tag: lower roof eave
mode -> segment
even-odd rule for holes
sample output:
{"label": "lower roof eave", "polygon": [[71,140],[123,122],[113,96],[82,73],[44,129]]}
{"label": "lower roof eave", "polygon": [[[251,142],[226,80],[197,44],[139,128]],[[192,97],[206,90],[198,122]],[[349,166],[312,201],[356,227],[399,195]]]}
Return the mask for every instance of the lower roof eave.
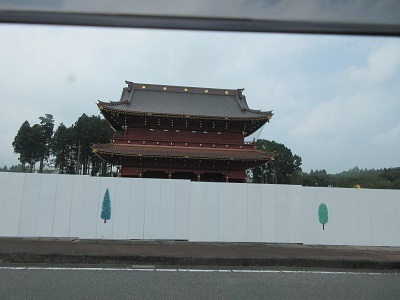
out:
{"label": "lower roof eave", "polygon": [[110,157],[107,159],[113,159],[113,157],[159,158],[179,159],[202,160],[225,161],[230,161],[251,162],[260,164],[273,159],[273,153],[265,153],[259,150],[253,149],[236,149],[196,147],[164,146],[142,145],[131,144],[127,145],[123,144],[101,144],[93,145],[92,148],[93,152],[102,157]]}

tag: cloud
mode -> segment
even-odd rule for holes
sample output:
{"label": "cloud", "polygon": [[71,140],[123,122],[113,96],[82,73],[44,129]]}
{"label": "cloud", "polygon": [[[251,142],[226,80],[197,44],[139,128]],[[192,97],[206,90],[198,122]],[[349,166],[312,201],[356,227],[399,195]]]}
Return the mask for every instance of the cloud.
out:
{"label": "cloud", "polygon": [[390,40],[390,41],[377,48],[371,52],[368,56],[366,65],[360,67],[354,66],[349,67],[346,71],[348,76],[351,80],[364,81],[368,81],[368,84],[373,83],[378,83],[386,81],[391,78],[397,73],[399,72],[400,66],[400,41],[396,40]]}
{"label": "cloud", "polygon": [[330,101],[322,102],[309,112],[309,114],[291,133],[292,137],[307,138],[317,138],[316,142],[323,140],[329,140],[342,137],[351,138],[355,135],[365,135],[376,127],[372,121],[387,113],[388,107],[382,106],[379,94],[367,94],[360,92],[361,93],[343,95],[335,98]]}
{"label": "cloud", "polygon": [[399,123],[394,126],[395,127],[390,128],[384,132],[377,134],[373,137],[372,141],[378,145],[385,146],[390,146],[395,142],[399,147],[400,145],[400,123]]}

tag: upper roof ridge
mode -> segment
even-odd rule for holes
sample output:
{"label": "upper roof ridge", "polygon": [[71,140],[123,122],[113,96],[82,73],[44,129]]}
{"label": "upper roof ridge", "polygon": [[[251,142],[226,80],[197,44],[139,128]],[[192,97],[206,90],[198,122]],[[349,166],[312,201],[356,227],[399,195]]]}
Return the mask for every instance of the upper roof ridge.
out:
{"label": "upper roof ridge", "polygon": [[244,89],[220,89],[216,88],[196,87],[184,86],[162,85],[156,84],[136,83],[129,81],[125,81],[128,86],[128,91],[131,91],[132,87],[134,89],[157,91],[174,92],[205,94],[224,95],[230,96],[235,95],[241,95]]}

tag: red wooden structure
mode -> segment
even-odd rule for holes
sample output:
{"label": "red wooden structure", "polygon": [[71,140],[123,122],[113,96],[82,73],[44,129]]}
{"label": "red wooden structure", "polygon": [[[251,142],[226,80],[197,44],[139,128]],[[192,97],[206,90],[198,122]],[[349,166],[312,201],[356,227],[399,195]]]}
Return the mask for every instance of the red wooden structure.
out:
{"label": "red wooden structure", "polygon": [[273,116],[271,111],[264,112],[250,109],[242,93],[243,89],[231,90],[144,84],[126,82],[127,86],[123,90],[120,102],[105,102],[99,101],[98,106],[102,114],[116,132],[111,143],[93,145],[92,149],[98,156],[119,167],[119,176],[132,177],[188,179],[202,181],[246,182],[246,170],[273,159],[273,154],[259,151],[255,149],[254,143],[246,143],[244,139],[264,125]]}

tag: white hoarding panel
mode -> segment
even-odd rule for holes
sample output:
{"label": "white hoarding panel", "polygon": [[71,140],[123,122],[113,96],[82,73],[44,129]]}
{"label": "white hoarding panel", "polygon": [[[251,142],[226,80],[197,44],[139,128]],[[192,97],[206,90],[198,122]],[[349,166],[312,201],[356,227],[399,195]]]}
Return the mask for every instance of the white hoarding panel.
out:
{"label": "white hoarding panel", "polygon": [[102,178],[86,176],[4,173],[0,173],[0,216],[0,236],[55,237],[69,237],[115,239],[172,239],[196,241],[251,242],[271,242],[340,245],[349,245],[400,246],[400,191],[382,190],[307,187],[276,185],[192,182],[184,180],[140,179],[120,178]]}
{"label": "white hoarding panel", "polygon": [[204,240],[214,242],[218,241],[218,234],[219,230],[218,226],[219,208],[219,188],[221,183],[207,183],[204,193],[204,214],[203,218],[204,230]]}
{"label": "white hoarding panel", "polygon": [[[400,216],[400,191],[391,191],[393,199],[395,199],[396,204],[396,208],[397,216]],[[399,217],[395,220],[397,220],[396,230],[397,246],[400,246],[400,217]]]}
{"label": "white hoarding panel", "polygon": [[333,245],[344,245],[346,238],[346,233],[347,227],[345,222],[344,224],[343,213],[346,206],[346,200],[344,195],[349,192],[348,189],[336,188],[330,188],[329,192],[330,196],[330,203],[328,209],[328,222],[325,226],[327,229],[328,225],[331,233],[330,239],[331,237],[330,243]]}
{"label": "white hoarding panel", "polygon": [[385,216],[382,207],[384,205],[382,197],[382,190],[368,190],[371,196],[370,201],[370,207],[371,229],[371,237],[373,246],[381,246],[385,244]]}
{"label": "white hoarding panel", "polygon": [[303,203],[302,208],[303,206],[302,221],[302,235],[304,244],[317,244],[317,231],[321,229],[318,219],[317,211],[318,207],[316,196],[316,188],[312,187],[303,187],[302,192]]}
{"label": "white hoarding panel", "polygon": [[99,197],[102,192],[100,189],[100,182],[97,177],[79,176],[79,182],[85,187],[82,189],[81,200],[80,198],[81,203],[80,208],[81,206],[79,229],[79,237],[87,239],[96,237],[97,229],[97,224],[99,217],[98,213],[99,207]]}
{"label": "white hoarding panel", "polygon": [[190,202],[191,192],[190,190],[191,184],[189,180],[175,180],[175,210],[174,217],[175,215],[174,222],[174,238],[178,240],[189,240],[189,224],[190,206]]}
{"label": "white hoarding panel", "polygon": [[204,201],[205,183],[201,182],[192,182],[191,185],[190,209],[190,214],[189,241],[204,241],[204,226],[203,228],[204,220]]}
{"label": "white hoarding panel", "polygon": [[[7,184],[8,176],[9,172],[0,172],[0,191],[4,196],[6,193]],[[1,197],[0,200],[0,203],[2,203],[1,201],[3,201],[4,197]]]}
{"label": "white hoarding panel", "polygon": [[[97,213],[94,217],[94,224],[97,224],[96,229],[96,237],[100,239],[112,239],[113,227],[114,218],[119,216],[114,216],[115,194],[115,186],[116,182],[120,178],[112,177],[100,177],[100,187],[98,193],[96,206],[97,208]],[[111,207],[111,213],[109,212]]]}
{"label": "white hoarding panel", "polygon": [[[357,212],[357,240],[355,241],[356,245],[368,246],[372,246],[371,239],[370,213],[370,201],[371,195],[369,190],[361,189],[354,189],[353,193],[356,200]],[[330,202],[333,203],[333,201]]]}
{"label": "white hoarding panel", "polygon": [[384,246],[398,246],[397,233],[397,227],[399,216],[397,213],[397,208],[396,201],[393,191],[389,190],[383,190],[381,198],[382,198],[381,205],[382,210],[385,217],[385,242]]}
{"label": "white hoarding panel", "polygon": [[269,184],[263,184],[262,187],[262,242],[272,243],[276,242],[276,220],[275,218],[276,214],[275,209],[276,211],[275,185]]}
{"label": "white hoarding panel", "polygon": [[222,183],[219,188],[219,216],[218,218],[219,222],[218,227],[219,231],[218,236],[218,240],[224,242],[228,242],[234,240],[233,233],[233,225],[235,222],[233,212],[233,208],[234,188],[237,183]]}
{"label": "white hoarding panel", "polygon": [[275,212],[276,210],[275,222],[276,242],[285,243],[293,242],[294,243],[298,243],[302,242],[302,232],[301,228],[302,220],[302,200],[301,187],[284,185],[275,185]]}
{"label": "white hoarding panel", "polygon": [[52,237],[68,237],[69,226],[70,222],[71,204],[73,189],[74,175],[52,175],[57,177],[57,187],[55,207],[54,209],[53,224]]}
{"label": "white hoarding panel", "polygon": [[20,215],[19,234],[17,234],[21,237],[32,237],[36,236],[36,227],[38,210],[41,188],[41,184],[42,174],[26,174],[25,179],[23,193],[23,198],[22,202]]}
{"label": "white hoarding panel", "polygon": [[10,173],[7,180],[7,188],[5,196],[3,209],[4,211],[2,218],[0,221],[2,231],[1,234],[3,236],[18,236],[19,225],[22,200],[23,195],[25,174],[19,173]]}
{"label": "white hoarding panel", "polygon": [[128,239],[129,221],[130,206],[131,194],[131,184],[132,180],[129,178],[118,178],[115,181],[115,192],[113,216],[114,216],[112,231],[112,239]]}
{"label": "white hoarding panel", "polygon": [[247,214],[247,232],[246,234],[248,242],[262,242],[262,190],[263,184],[248,184],[247,193],[247,207],[248,205]]}
{"label": "white hoarding panel", "polygon": [[144,239],[157,239],[159,236],[160,214],[161,189],[161,179],[147,179],[146,186],[146,195],[145,212],[144,235]]}
{"label": "white hoarding panel", "polygon": [[80,179],[81,176],[77,175],[73,175],[74,179],[73,186],[72,198],[71,199],[70,218],[68,234],[68,237],[74,237],[78,238],[79,236],[80,215],[81,207],[81,198],[83,193],[84,185]]}
{"label": "white hoarding panel", "polygon": [[[289,203],[289,217],[290,221],[289,226],[289,243],[302,243],[303,240],[302,235],[302,230],[301,226],[302,222],[302,212],[303,214],[302,207],[302,186],[287,186],[288,190],[288,195],[290,200]],[[278,187],[277,192],[279,192],[280,187]]]}
{"label": "white hoarding panel", "polygon": [[42,177],[41,184],[40,197],[37,216],[36,236],[41,237],[50,237],[52,234],[53,220],[56,197],[57,185],[57,175],[45,174]]}
{"label": "white hoarding panel", "polygon": [[159,232],[158,239],[174,239],[174,229],[175,207],[175,180],[167,179],[169,180],[161,180],[161,188],[160,215],[159,228]]}
{"label": "white hoarding panel", "polygon": [[144,218],[145,214],[146,192],[146,185],[147,179],[131,179],[131,194],[129,206],[129,221],[128,228],[129,226],[128,235],[128,239],[144,239]]}
{"label": "white hoarding panel", "polygon": [[289,193],[288,186],[284,185],[275,185],[275,218],[276,226],[275,224],[276,230],[276,242],[283,243],[289,243],[290,239],[290,233],[289,229],[291,226],[290,221],[291,223],[290,216],[290,206],[289,201],[292,199],[289,199]]}
{"label": "white hoarding panel", "polygon": [[357,201],[355,197],[357,190],[353,188],[354,189],[348,189],[342,194],[345,205],[344,206],[343,214],[341,218],[341,222],[342,226],[345,226],[345,244],[350,245],[356,245],[358,225],[357,224]]}
{"label": "white hoarding panel", "polygon": [[232,225],[233,235],[233,240],[237,242],[247,242],[247,216],[248,218],[247,209],[247,202],[248,204],[247,195],[247,184],[235,184],[233,187],[233,191],[234,193],[232,201],[232,215],[234,221]]}
{"label": "white hoarding panel", "polygon": [[[3,195],[1,196],[0,197],[0,219],[1,221],[3,219],[5,214],[6,214],[5,205],[6,205],[5,196],[7,192],[8,177],[9,173],[7,172],[0,172],[0,195]],[[3,224],[0,220],[0,237],[2,235],[3,229],[2,229]]]}

